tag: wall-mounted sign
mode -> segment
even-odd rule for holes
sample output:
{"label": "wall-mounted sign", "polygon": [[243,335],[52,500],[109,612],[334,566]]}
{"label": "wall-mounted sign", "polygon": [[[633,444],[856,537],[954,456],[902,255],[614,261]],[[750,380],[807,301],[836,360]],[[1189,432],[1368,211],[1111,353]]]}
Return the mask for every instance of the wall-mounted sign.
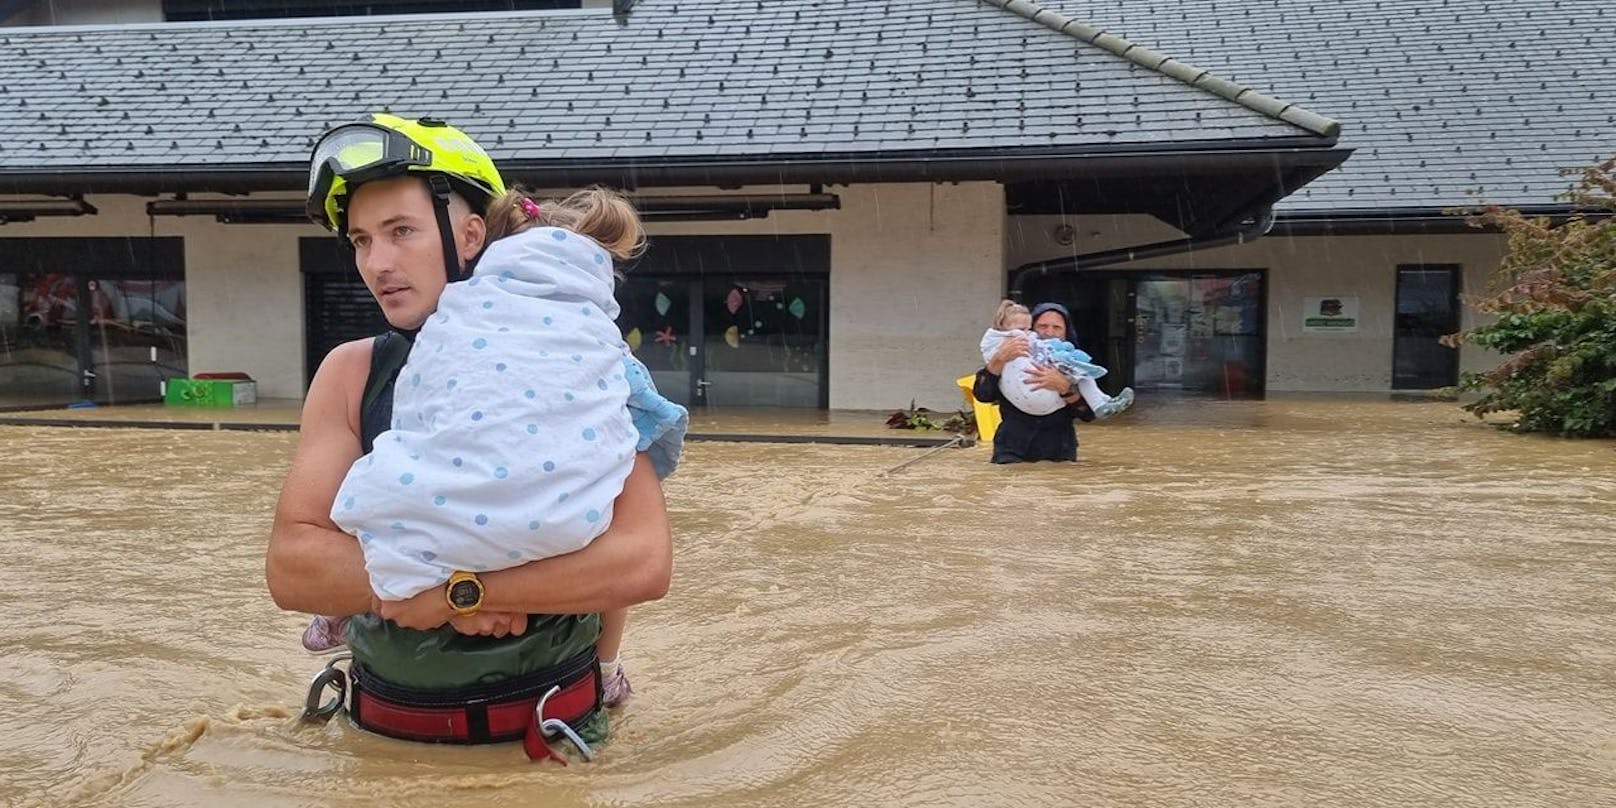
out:
{"label": "wall-mounted sign", "polygon": [[1302,331],[1309,333],[1345,333],[1356,332],[1358,323],[1359,299],[1355,296],[1330,296],[1328,297],[1307,297],[1303,299],[1303,316]]}

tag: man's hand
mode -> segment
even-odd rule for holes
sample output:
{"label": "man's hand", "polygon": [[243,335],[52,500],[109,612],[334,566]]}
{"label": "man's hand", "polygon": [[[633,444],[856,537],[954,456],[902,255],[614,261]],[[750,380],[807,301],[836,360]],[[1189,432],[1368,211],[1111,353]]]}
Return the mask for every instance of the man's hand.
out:
{"label": "man's hand", "polygon": [[448,622],[456,613],[449,607],[443,586],[433,586],[412,597],[402,601],[388,601],[377,599],[374,603],[374,610],[376,614],[402,627],[424,631],[438,628]]}
{"label": "man's hand", "polygon": [[1004,340],[987,363],[987,368],[989,372],[996,376],[1002,375],[1005,364],[1016,358],[1029,355],[1030,341],[1027,336],[1016,336]]}
{"label": "man's hand", "polygon": [[1069,394],[1072,390],[1073,386],[1070,380],[1058,368],[1043,366],[1034,366],[1025,374],[1025,379],[1029,386],[1035,389],[1051,390],[1062,396]]}
{"label": "man's hand", "polygon": [[519,636],[525,632],[529,620],[526,614],[514,612],[481,612],[470,616],[454,616],[449,619],[449,623],[459,633],[471,635],[482,635],[500,638],[508,635]]}

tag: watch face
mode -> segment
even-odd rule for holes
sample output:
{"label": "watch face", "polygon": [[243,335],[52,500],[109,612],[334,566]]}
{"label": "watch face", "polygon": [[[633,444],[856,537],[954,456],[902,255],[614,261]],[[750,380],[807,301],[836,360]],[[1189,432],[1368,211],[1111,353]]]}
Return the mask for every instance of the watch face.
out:
{"label": "watch face", "polygon": [[480,590],[475,581],[463,580],[455,583],[449,590],[448,599],[455,608],[469,608],[477,604],[480,599]]}

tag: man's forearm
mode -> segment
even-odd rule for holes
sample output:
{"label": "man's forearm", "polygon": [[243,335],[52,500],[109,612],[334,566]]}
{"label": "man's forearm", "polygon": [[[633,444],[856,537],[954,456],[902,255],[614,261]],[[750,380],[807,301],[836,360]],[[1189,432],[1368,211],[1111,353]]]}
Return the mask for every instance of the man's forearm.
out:
{"label": "man's forearm", "polygon": [[276,527],[266,558],[266,576],[274,601],[282,609],[316,614],[347,615],[370,611],[373,596],[365,570],[363,554],[357,541],[344,532],[307,524]]}

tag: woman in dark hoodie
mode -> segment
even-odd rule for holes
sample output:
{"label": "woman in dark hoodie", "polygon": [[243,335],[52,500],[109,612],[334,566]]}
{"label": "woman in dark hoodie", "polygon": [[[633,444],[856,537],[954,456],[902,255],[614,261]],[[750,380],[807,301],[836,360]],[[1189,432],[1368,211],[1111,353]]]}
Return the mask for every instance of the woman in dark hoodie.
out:
{"label": "woman in dark hoodie", "polygon": [[[1046,415],[1033,415],[1019,410],[1000,394],[1000,377],[1007,362],[1028,354],[1029,344],[1025,336],[1006,339],[975,378],[973,393],[979,402],[1000,403],[1001,423],[995,433],[992,462],[1075,461],[1078,443],[1073,420],[1093,421],[1095,416],[1066,376],[1056,368],[1036,367],[1028,373],[1027,379],[1031,387],[1052,390],[1061,395],[1067,406]],[[1046,302],[1032,308],[1033,330],[1042,338],[1070,340],[1073,332],[1069,312],[1062,304]]]}

